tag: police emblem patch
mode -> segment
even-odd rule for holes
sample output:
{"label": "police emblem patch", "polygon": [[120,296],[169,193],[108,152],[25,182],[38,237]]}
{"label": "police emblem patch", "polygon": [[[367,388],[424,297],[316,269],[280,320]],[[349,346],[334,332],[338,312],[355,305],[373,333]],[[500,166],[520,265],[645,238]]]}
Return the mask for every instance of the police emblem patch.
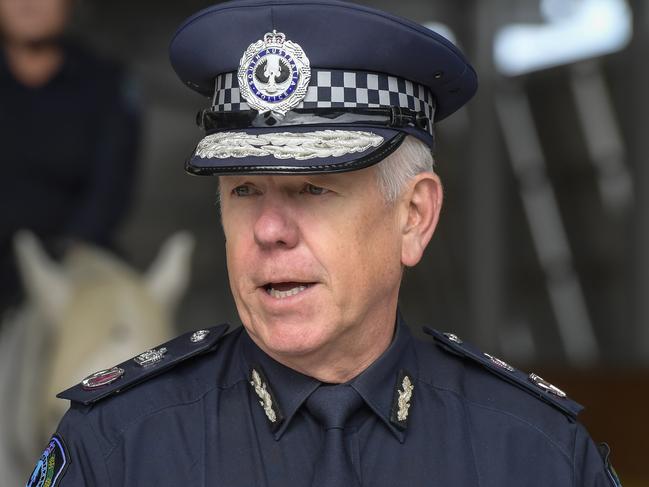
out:
{"label": "police emblem patch", "polygon": [[251,108],[263,113],[270,111],[281,116],[299,105],[306,95],[311,73],[309,60],[300,46],[296,43],[286,39],[285,34],[274,31],[265,34],[263,39],[251,44],[242,56],[238,72],[238,78],[241,95],[247,102]]}
{"label": "police emblem patch", "polygon": [[54,435],[46,448],[43,452],[30,477],[26,484],[26,487],[54,487],[58,485],[69,465],[70,461],[67,454],[63,440],[59,436]]}

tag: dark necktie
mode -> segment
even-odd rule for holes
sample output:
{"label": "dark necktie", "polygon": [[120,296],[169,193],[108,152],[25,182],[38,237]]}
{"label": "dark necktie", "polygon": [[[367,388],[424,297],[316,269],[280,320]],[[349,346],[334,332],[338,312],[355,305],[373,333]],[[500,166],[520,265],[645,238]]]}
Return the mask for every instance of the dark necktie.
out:
{"label": "dark necktie", "polygon": [[362,397],[349,385],[322,386],[317,388],[306,401],[306,406],[309,411],[325,429],[325,437],[323,447],[315,469],[312,487],[360,487],[360,483],[355,473],[350,459],[345,447],[344,436],[344,427],[346,422],[362,404]]}

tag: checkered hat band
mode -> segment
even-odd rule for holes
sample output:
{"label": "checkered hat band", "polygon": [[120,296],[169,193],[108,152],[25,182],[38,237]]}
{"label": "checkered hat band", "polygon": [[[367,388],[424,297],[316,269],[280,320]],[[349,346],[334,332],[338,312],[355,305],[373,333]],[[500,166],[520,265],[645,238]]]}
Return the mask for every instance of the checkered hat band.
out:
{"label": "checkered hat band", "polygon": [[[424,112],[431,122],[428,126],[431,135],[435,109],[432,92],[425,86],[397,77],[376,73],[313,69],[305,98],[296,108],[364,107],[377,108],[395,106]],[[241,96],[236,72],[216,76],[213,103],[213,110],[225,112],[250,110],[249,106]]]}

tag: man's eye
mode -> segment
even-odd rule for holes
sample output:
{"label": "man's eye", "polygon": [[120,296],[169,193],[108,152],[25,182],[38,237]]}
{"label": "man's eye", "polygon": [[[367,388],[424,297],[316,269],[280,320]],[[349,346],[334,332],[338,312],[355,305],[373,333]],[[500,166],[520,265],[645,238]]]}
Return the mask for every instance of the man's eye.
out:
{"label": "man's eye", "polygon": [[306,184],[302,192],[308,194],[318,196],[316,195],[321,195],[326,193],[330,191],[329,190],[309,183],[310,184]]}
{"label": "man's eye", "polygon": [[232,191],[233,194],[240,197],[253,195],[254,193],[253,189],[250,186],[246,185],[242,185],[234,188]]}

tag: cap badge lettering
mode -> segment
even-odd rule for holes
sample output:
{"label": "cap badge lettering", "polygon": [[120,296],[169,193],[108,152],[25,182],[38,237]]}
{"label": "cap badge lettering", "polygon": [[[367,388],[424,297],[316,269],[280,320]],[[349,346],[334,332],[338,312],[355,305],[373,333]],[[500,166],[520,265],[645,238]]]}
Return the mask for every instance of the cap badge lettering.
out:
{"label": "cap badge lettering", "polygon": [[292,109],[297,107],[305,97],[311,74],[309,59],[298,44],[286,39],[285,34],[274,30],[265,34],[263,39],[251,44],[242,56],[238,72],[238,78],[241,95],[251,108],[263,113],[270,111],[279,116],[283,116]]}

